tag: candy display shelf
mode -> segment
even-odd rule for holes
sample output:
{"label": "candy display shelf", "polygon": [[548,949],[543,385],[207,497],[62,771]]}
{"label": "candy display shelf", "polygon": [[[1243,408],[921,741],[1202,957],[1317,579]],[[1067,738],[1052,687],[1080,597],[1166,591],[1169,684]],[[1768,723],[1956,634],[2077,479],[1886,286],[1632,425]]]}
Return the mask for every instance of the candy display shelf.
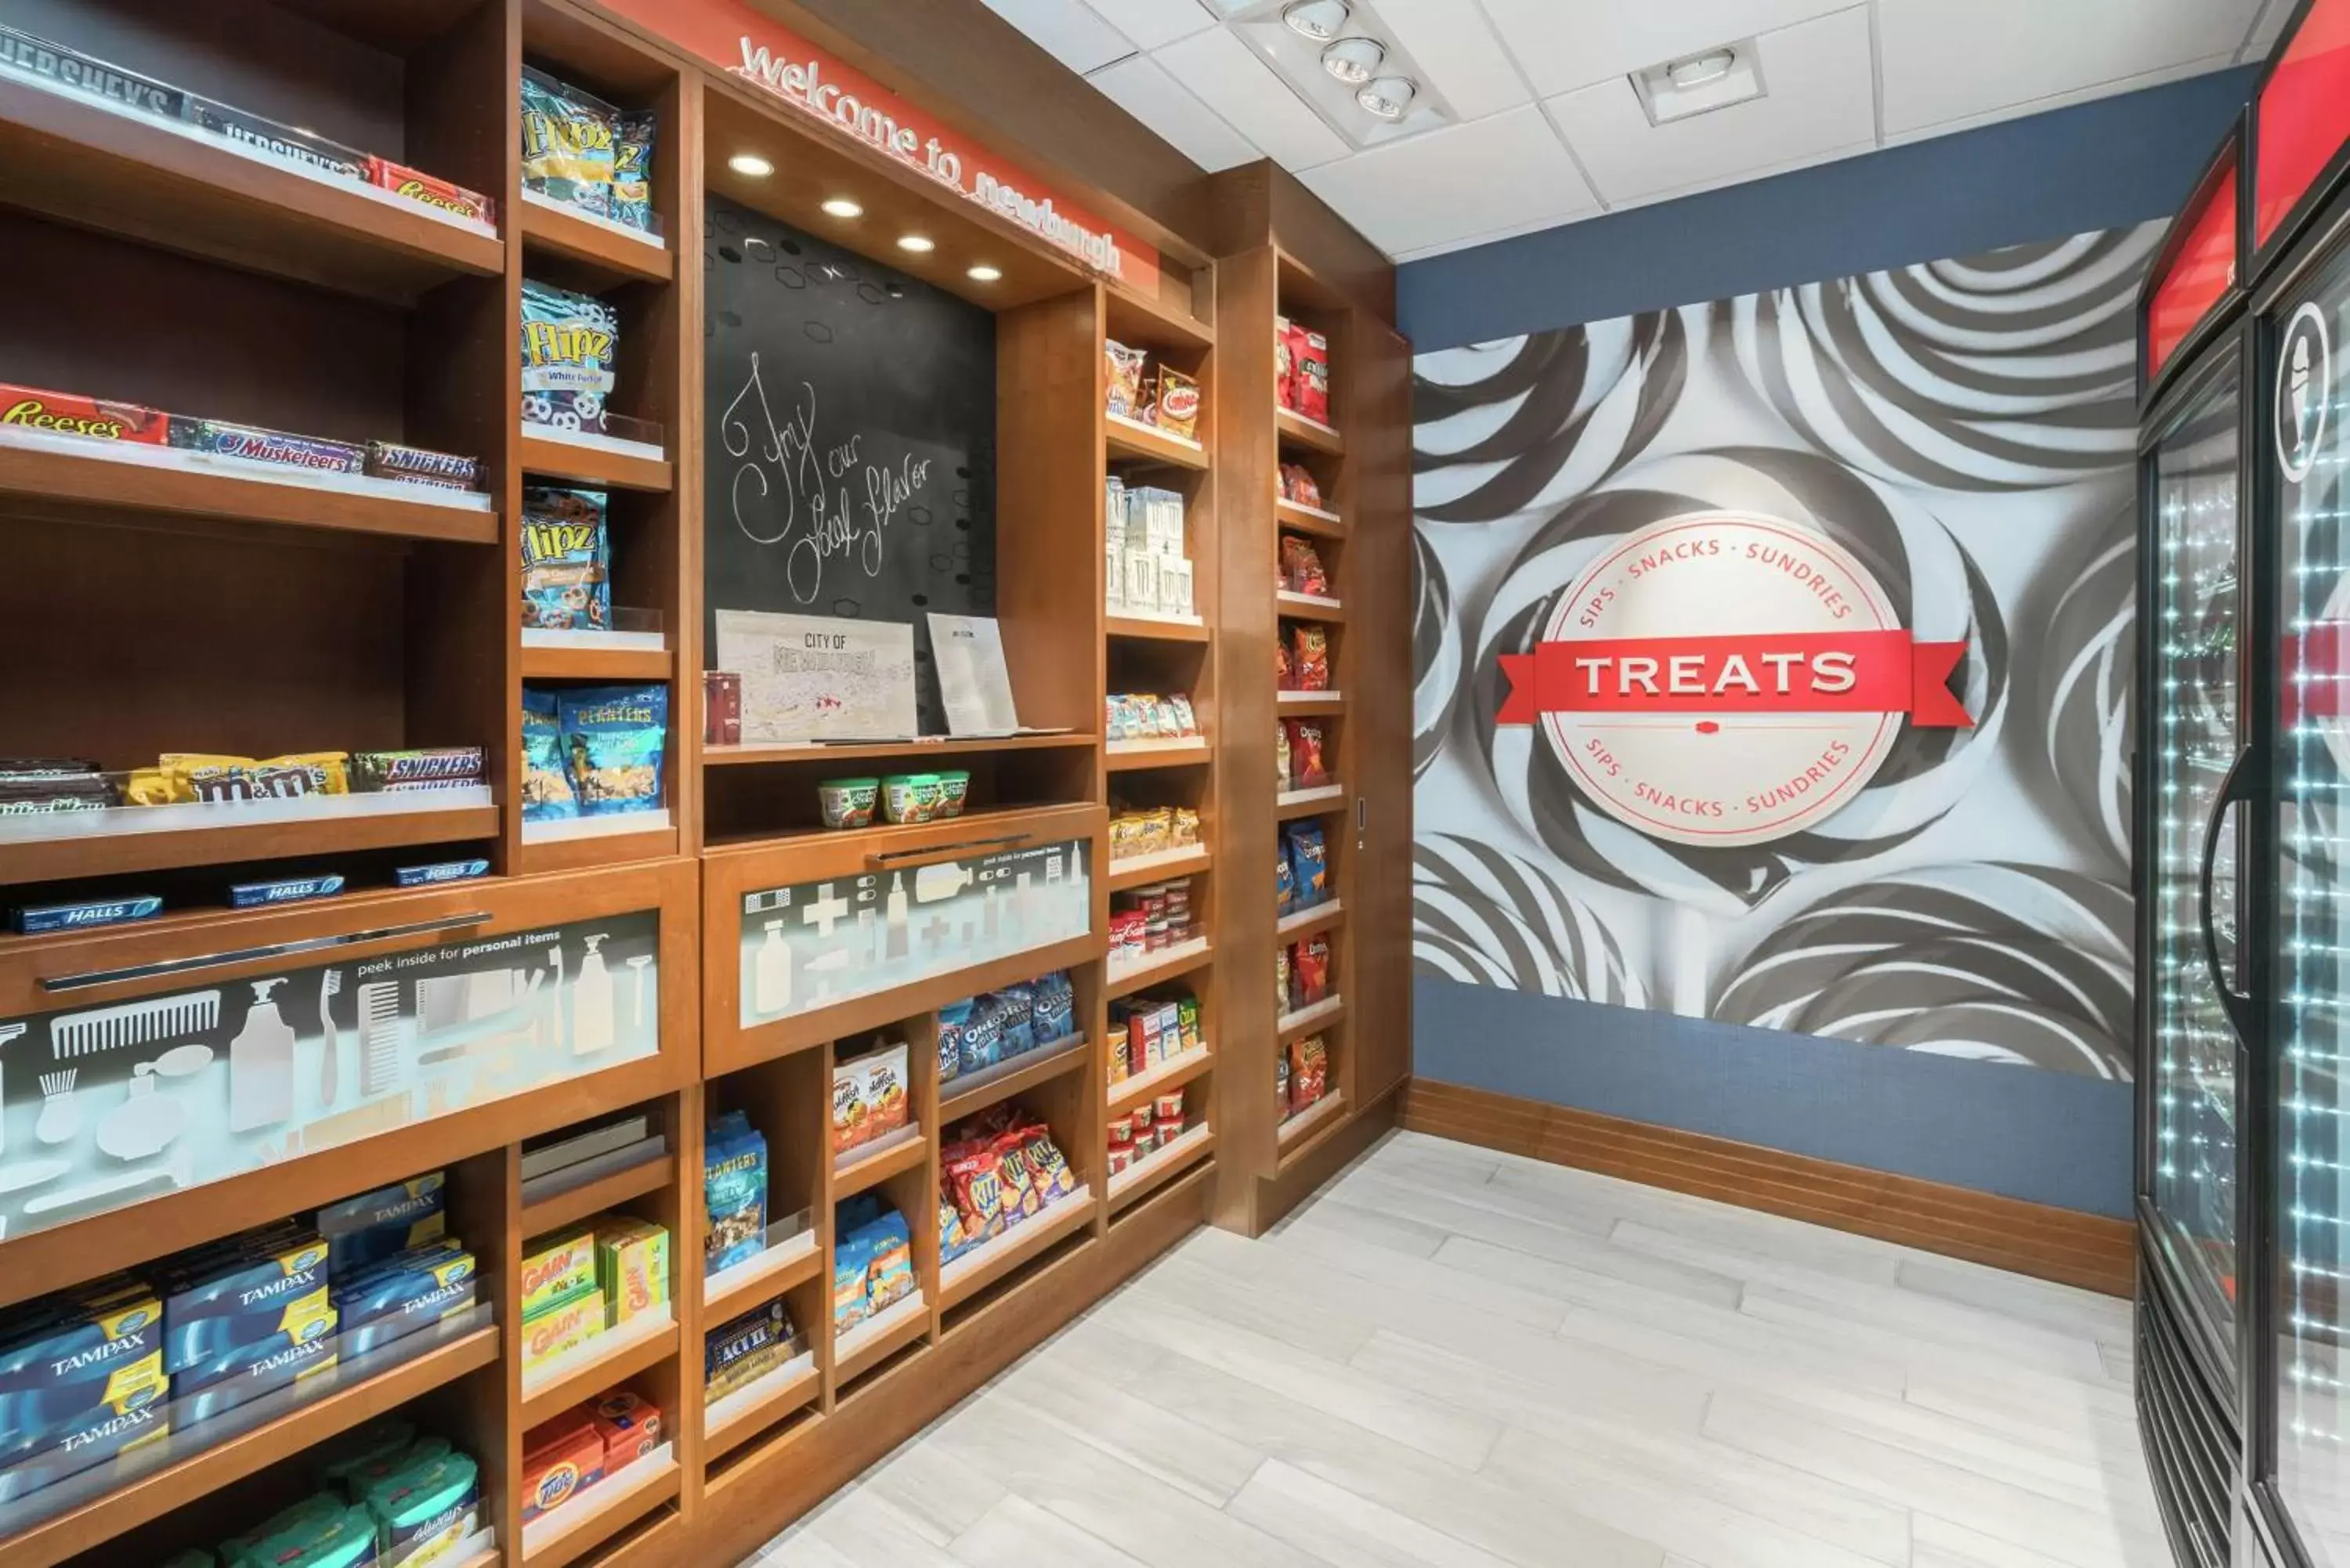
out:
{"label": "candy display shelf", "polygon": [[1168,1058],[1139,1074],[1109,1083],[1107,1092],[1109,1113],[1114,1116],[1155,1096],[1187,1085],[1209,1070],[1213,1059],[1212,1045],[1205,1044]]}
{"label": "candy display shelf", "polygon": [[1275,819],[1282,820],[1343,811],[1348,797],[1348,793],[1344,784],[1332,784],[1278,792],[1275,802]]}
{"label": "candy display shelf", "polygon": [[534,191],[525,190],[515,214],[526,246],[540,248],[564,258],[587,275],[577,279],[605,287],[629,282],[669,283],[674,276],[675,263],[664,237],[582,212]]}
{"label": "candy display shelf", "polygon": [[1131,961],[1110,962],[1107,978],[1113,998],[1156,986],[1193,972],[1211,962],[1214,956],[1211,940],[1203,935]]}
{"label": "candy display shelf", "polygon": [[1160,430],[1118,415],[1105,415],[1107,445],[1112,458],[1168,464],[1179,468],[1205,471],[1212,465],[1205,448],[1196,441],[1169,434]]}
{"label": "candy display shelf", "polygon": [[1282,527],[1314,536],[1334,540],[1344,540],[1347,535],[1344,520],[1336,514],[1322,508],[1282,499],[1275,503],[1276,520]]}
{"label": "candy display shelf", "polygon": [[1211,634],[1205,622],[1196,617],[1179,617],[1129,613],[1113,613],[1107,618],[1107,634],[1112,638],[1146,641],[1205,644],[1211,640]]}
{"label": "candy display shelf", "polygon": [[344,794],[268,801],[148,806],[0,816],[0,856],[11,877],[31,882],[104,874],[315,857],[494,837],[500,819],[487,787],[396,794]]}
{"label": "candy display shelf", "polygon": [[1314,452],[1334,456],[1343,456],[1346,451],[1345,439],[1335,427],[1284,409],[1276,410],[1275,427],[1281,440]]}
{"label": "candy display shelf", "polygon": [[1278,1137],[1285,1159],[1305,1148],[1307,1140],[1318,1131],[1341,1119],[1346,1109],[1344,1091],[1333,1089],[1319,1100],[1289,1116],[1280,1124]]}
{"label": "candy display shelf", "polygon": [[1189,1130],[1179,1138],[1133,1164],[1109,1179],[1108,1202],[1113,1210],[1121,1209],[1142,1199],[1212,1153],[1216,1142],[1213,1129],[1204,1126]]}
{"label": "candy display shelf", "polygon": [[811,1404],[818,1397],[822,1380],[812,1351],[803,1353],[751,1383],[705,1406],[702,1419],[705,1453],[713,1459],[785,1415]]}
{"label": "candy display shelf", "polygon": [[1134,740],[1109,742],[1107,748],[1107,766],[1113,773],[1208,762],[1212,756],[1212,747],[1204,737],[1197,736],[1176,739]]}

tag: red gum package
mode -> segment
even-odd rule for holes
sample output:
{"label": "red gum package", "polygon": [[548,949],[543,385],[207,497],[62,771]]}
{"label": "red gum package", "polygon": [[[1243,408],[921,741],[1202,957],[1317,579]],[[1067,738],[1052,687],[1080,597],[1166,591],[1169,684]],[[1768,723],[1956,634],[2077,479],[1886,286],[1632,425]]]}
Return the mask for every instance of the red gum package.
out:
{"label": "red gum package", "polygon": [[107,401],[0,382],[0,426],[94,440],[151,445],[165,444],[171,421],[165,413],[137,405]]}
{"label": "red gum package", "polygon": [[370,157],[369,163],[369,182],[394,194],[484,223],[493,223],[489,198],[380,157]]}

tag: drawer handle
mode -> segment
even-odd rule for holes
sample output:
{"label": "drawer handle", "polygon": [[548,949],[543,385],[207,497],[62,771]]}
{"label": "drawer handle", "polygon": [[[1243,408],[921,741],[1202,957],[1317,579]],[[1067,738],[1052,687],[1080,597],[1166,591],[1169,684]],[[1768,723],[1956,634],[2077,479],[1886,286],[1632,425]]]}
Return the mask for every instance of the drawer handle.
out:
{"label": "drawer handle", "polygon": [[213,953],[44,979],[39,983],[47,992],[63,992],[266,959],[286,957],[397,938],[468,928],[490,922],[494,918],[491,913],[476,911],[428,920],[331,936],[316,937]]}
{"label": "drawer handle", "polygon": [[1033,835],[1023,833],[969,840],[920,848],[872,853],[867,857],[868,864],[880,866],[907,861],[919,857],[944,858],[956,857],[966,851],[1021,846],[1030,842]]}

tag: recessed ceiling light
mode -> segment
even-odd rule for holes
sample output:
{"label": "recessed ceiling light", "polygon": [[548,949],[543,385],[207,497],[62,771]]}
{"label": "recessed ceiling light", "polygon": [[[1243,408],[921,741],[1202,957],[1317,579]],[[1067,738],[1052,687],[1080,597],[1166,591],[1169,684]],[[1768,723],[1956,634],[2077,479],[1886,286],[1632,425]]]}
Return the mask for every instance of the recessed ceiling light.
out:
{"label": "recessed ceiling light", "polygon": [[853,219],[862,215],[863,208],[857,201],[844,197],[835,197],[821,202],[821,210],[828,214],[839,219]]}
{"label": "recessed ceiling light", "polygon": [[1390,121],[1400,120],[1409,110],[1418,95],[1417,84],[1409,78],[1401,77],[1383,77],[1370,82],[1357,92],[1357,101],[1361,108],[1380,119]]}
{"label": "recessed ceiling light", "polygon": [[967,275],[972,280],[986,283],[990,283],[1000,280],[1003,275],[1000,269],[992,265],[983,264],[973,265],[968,269]]}
{"label": "recessed ceiling light", "polygon": [[1314,41],[1326,43],[1336,38],[1350,18],[1351,8],[1347,0],[1296,0],[1283,11],[1283,21],[1293,31]]}
{"label": "recessed ceiling light", "polygon": [[935,242],[927,236],[917,234],[907,234],[900,237],[897,243],[899,248],[911,253],[923,254],[935,250]]}
{"label": "recessed ceiling light", "polygon": [[769,160],[754,153],[744,152],[734,155],[728,160],[728,167],[739,174],[753,178],[764,178],[773,174],[775,166]]}
{"label": "recessed ceiling light", "polygon": [[1679,88],[1690,88],[1713,82],[1726,77],[1737,63],[1736,50],[1724,48],[1669,64],[1665,73],[1671,85]]}
{"label": "recessed ceiling light", "polygon": [[1339,39],[1324,50],[1320,59],[1326,72],[1339,81],[1351,86],[1360,86],[1369,81],[1385,58],[1385,49],[1378,41],[1362,36]]}

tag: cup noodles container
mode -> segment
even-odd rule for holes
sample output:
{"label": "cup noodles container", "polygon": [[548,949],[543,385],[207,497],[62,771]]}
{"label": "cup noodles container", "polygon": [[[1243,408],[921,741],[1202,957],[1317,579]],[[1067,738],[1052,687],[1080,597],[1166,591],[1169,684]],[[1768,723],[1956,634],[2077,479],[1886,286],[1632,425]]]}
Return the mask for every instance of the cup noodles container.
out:
{"label": "cup noodles container", "polygon": [[164,445],[168,440],[170,419],[163,412],[138,405],[103,400],[0,382],[0,430],[9,433],[26,431],[130,444]]}
{"label": "cup noodles container", "polygon": [[1134,1125],[1131,1116],[1122,1116],[1111,1119],[1107,1126],[1107,1140],[1109,1147],[1114,1150],[1132,1146],[1134,1135]]}
{"label": "cup noodles container", "polygon": [[1123,1147],[1112,1147],[1107,1150],[1107,1174],[1114,1177],[1130,1168],[1136,1156],[1130,1144]]}

